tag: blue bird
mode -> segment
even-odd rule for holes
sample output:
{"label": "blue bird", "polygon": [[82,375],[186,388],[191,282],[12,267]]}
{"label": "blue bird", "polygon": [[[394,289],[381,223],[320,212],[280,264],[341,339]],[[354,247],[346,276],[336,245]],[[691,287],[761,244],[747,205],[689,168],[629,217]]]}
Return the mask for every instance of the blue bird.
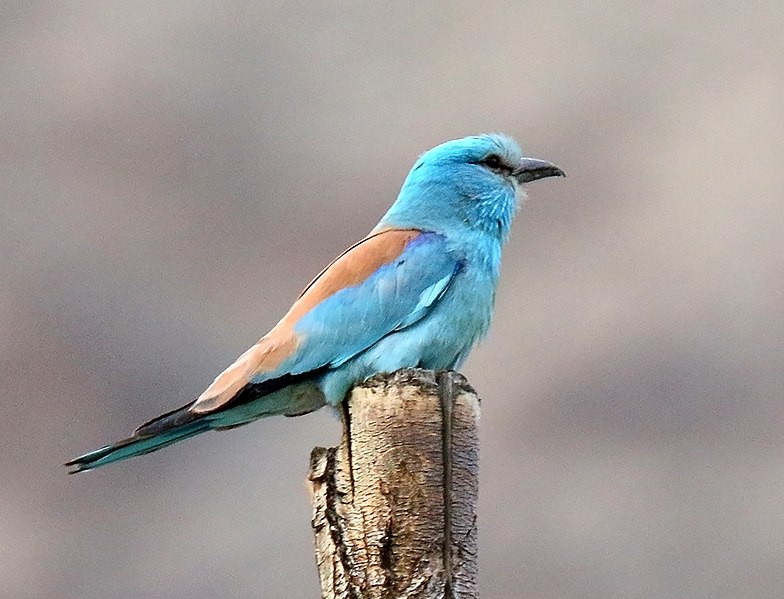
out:
{"label": "blue bird", "polygon": [[265,416],[305,414],[327,404],[337,406],[353,385],[375,374],[410,367],[438,370],[460,368],[474,344],[486,333],[491,320],[502,249],[517,209],[522,184],[545,177],[564,176],[563,171],[550,162],[524,157],[518,145],[510,137],[496,134],[453,139],[421,155],[406,179],[396,201],[369,235],[342,253],[309,284],[278,324],[227,368],[195,401],[143,424],[129,437],[67,462],[73,473],[93,469],[125,458],[145,454],[206,431],[231,429]]}

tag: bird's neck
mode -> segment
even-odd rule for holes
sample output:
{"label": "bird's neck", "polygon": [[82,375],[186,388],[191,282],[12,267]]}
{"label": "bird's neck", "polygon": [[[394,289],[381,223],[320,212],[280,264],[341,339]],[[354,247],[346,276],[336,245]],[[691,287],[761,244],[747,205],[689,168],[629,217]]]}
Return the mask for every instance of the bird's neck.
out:
{"label": "bird's neck", "polygon": [[502,247],[506,239],[506,235],[499,235],[497,227],[488,231],[481,228],[472,227],[463,222],[445,222],[443,218],[429,218],[427,214],[419,214],[407,219],[405,213],[386,215],[373,230],[370,234],[389,229],[414,229],[436,233],[446,238],[448,251],[460,261],[477,267],[493,280],[497,280],[499,275]]}
{"label": "bird's neck", "polygon": [[456,234],[496,241],[497,245],[503,245],[508,236],[512,221],[518,209],[517,189],[503,187],[481,188],[447,178],[431,177],[424,179],[417,177],[415,169],[404,184],[396,201],[378,225],[377,229],[394,227],[409,228],[423,228],[452,236]]}

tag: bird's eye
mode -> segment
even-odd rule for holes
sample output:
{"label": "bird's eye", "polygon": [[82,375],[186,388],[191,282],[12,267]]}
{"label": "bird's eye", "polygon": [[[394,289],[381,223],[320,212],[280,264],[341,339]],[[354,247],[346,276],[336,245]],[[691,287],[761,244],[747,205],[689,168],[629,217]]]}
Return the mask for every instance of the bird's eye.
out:
{"label": "bird's eye", "polygon": [[484,159],[484,164],[489,168],[495,170],[499,170],[502,166],[502,162],[499,156],[495,154],[491,154]]}

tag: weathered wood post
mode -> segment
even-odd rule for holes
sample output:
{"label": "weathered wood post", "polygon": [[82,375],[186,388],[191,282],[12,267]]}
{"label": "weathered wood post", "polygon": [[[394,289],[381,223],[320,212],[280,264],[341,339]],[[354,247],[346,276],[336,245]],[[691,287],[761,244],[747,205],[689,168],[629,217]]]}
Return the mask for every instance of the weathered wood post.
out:
{"label": "weathered wood post", "polygon": [[477,549],[478,441],[479,399],[464,377],[456,373],[407,369],[371,378],[354,389],[344,409],[344,434],[339,448],[313,448],[310,472],[317,563],[323,599],[471,599],[477,597]]}

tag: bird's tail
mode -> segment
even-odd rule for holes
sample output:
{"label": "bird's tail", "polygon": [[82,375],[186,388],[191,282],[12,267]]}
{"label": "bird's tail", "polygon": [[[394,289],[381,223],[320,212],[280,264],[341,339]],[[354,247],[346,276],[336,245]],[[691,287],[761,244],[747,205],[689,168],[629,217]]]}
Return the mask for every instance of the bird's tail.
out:
{"label": "bird's tail", "polygon": [[110,463],[155,451],[181,440],[212,429],[211,419],[205,416],[195,415],[188,410],[192,404],[183,407],[158,417],[142,425],[133,432],[132,436],[95,450],[69,461],[64,465],[70,468],[69,474],[90,470]]}
{"label": "bird's tail", "polygon": [[296,375],[286,375],[260,383],[246,385],[232,399],[216,405],[209,412],[192,409],[198,404],[198,400],[155,418],[138,427],[131,436],[73,459],[65,464],[71,474],[97,468],[113,462],[152,452],[192,436],[211,430],[226,430],[241,426],[262,417],[277,415],[293,416],[308,413],[324,405],[324,394],[308,380],[314,376],[312,371]]}

